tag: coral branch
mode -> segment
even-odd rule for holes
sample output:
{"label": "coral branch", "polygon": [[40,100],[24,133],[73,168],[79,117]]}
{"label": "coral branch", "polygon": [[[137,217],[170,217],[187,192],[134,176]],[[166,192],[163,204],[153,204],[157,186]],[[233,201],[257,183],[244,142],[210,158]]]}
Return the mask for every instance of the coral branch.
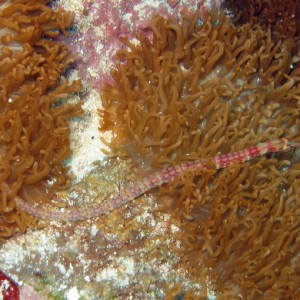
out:
{"label": "coral branch", "polygon": [[[10,1],[0,1],[0,242],[11,236],[16,232],[23,232],[29,227],[35,226],[36,220],[32,219],[17,211],[13,199],[15,195],[26,192],[30,193],[38,187],[45,189],[44,182],[51,179],[54,189],[59,190],[67,186],[68,180],[67,168],[62,163],[70,154],[70,132],[68,119],[73,116],[77,116],[82,112],[79,101],[73,104],[66,98],[72,93],[80,91],[81,83],[77,80],[70,84],[65,77],[68,67],[75,59],[66,46],[57,40],[60,31],[66,33],[68,27],[72,24],[73,16],[62,9],[53,9],[46,5],[50,1],[40,0],[31,1],[17,0]],[[2,186],[9,185],[10,191],[9,196]]]}

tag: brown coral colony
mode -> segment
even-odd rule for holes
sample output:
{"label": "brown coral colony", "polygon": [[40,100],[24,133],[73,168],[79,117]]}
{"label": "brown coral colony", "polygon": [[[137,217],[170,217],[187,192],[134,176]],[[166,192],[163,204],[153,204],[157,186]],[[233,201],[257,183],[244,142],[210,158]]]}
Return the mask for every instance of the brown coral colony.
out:
{"label": "brown coral colony", "polygon": [[[138,43],[124,39],[125,49],[118,52],[116,68],[112,72],[115,83],[105,87],[102,94],[103,108],[99,113],[102,119],[101,130],[112,130],[114,135],[109,145],[113,155],[130,159],[139,170],[160,169],[169,164],[177,164],[184,161],[214,156],[218,153],[229,153],[271,139],[284,137],[296,142],[300,141],[299,123],[300,99],[299,61],[297,44],[290,36],[273,39],[273,31],[252,22],[236,26],[222,14],[208,13],[203,20],[197,16],[184,16],[181,22],[173,18],[165,19],[159,16],[154,17],[151,22],[154,37],[150,39],[141,34],[137,35]],[[183,256],[191,273],[202,277],[204,266],[213,283],[229,297],[236,288],[247,299],[258,299],[260,295],[272,299],[276,297],[292,298],[298,293],[299,271],[299,245],[300,171],[299,154],[292,152],[278,154],[256,159],[248,163],[237,164],[220,171],[202,171],[191,173],[160,188],[160,199],[160,204],[173,213],[173,220],[182,228]],[[173,198],[172,204],[162,202]]]}
{"label": "brown coral colony", "polygon": [[68,84],[65,78],[61,76],[74,60],[64,45],[54,39],[61,31],[65,33],[72,21],[72,16],[61,10],[54,10],[46,5],[48,1],[10,0],[12,1],[0,1],[0,144],[0,198],[0,240],[10,236],[17,231],[23,231],[36,221],[24,213],[16,209],[13,197],[18,193],[23,195],[27,199],[34,202],[40,200],[45,191],[46,180],[51,178],[55,183],[50,187],[55,190],[62,188],[66,185],[67,181],[66,169],[62,166],[62,161],[69,156],[69,129],[67,118],[80,112],[79,106],[64,104],[62,99],[67,97],[69,93],[80,90],[81,85],[79,81]]}

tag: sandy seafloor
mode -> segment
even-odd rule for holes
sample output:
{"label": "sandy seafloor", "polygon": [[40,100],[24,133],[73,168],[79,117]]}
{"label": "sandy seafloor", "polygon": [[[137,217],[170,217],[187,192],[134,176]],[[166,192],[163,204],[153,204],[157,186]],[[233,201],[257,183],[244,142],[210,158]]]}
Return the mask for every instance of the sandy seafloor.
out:
{"label": "sandy seafloor", "polygon": [[[148,194],[102,217],[79,222],[41,222],[41,230],[28,230],[25,234],[14,237],[0,247],[0,269],[4,270],[20,284],[30,285],[38,292],[42,299],[157,299],[164,298],[166,289],[172,290],[175,298],[180,299],[185,289],[194,291],[204,299],[215,297],[207,295],[207,283],[193,280],[181,264],[179,256],[180,243],[176,237],[179,232],[178,226],[170,221],[170,215],[156,211],[157,206],[154,192]],[[81,101],[85,112],[83,118],[70,121],[72,132],[71,138],[73,154],[69,162],[74,183],[70,190],[59,195],[69,202],[75,201],[85,203],[96,198],[106,197],[111,193],[121,192],[126,180],[130,177],[126,172],[126,165],[118,160],[112,164],[105,161],[105,157],[101,150],[105,146],[100,142],[99,123],[97,110],[101,105],[99,93],[100,86],[109,79],[109,71],[113,64],[113,56],[120,45],[118,40],[119,36],[133,37],[135,30],[146,29],[151,15],[158,13],[165,15],[172,14],[178,16],[181,10],[195,10],[199,4],[203,12],[211,5],[210,1],[187,0],[183,1],[143,0],[97,0],[93,1],[83,0],[62,0],[55,3],[76,14],[72,36],[66,39],[72,51],[78,53],[77,65],[70,73],[69,80],[81,78],[85,89],[69,101]],[[214,5],[218,6],[220,1],[214,1]],[[109,133],[104,138],[109,139]]]}

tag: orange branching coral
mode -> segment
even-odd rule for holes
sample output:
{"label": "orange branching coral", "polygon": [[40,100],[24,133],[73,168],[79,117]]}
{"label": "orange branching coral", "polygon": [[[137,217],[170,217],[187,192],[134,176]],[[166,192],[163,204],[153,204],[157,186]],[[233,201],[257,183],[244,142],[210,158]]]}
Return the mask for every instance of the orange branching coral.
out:
{"label": "orange branching coral", "polygon": [[[271,139],[284,137],[296,142],[300,141],[299,121],[300,107],[300,65],[295,58],[298,50],[292,38],[272,40],[272,32],[257,24],[248,23],[241,26],[235,26],[222,14],[208,13],[203,21],[197,16],[184,16],[181,22],[173,18],[165,19],[159,16],[154,17],[151,22],[153,38],[149,39],[141,34],[136,35],[138,42],[123,40],[128,49],[117,52],[119,61],[112,73],[115,83],[103,88],[102,99],[104,108],[99,112],[102,119],[101,130],[113,130],[113,138],[108,144],[111,149],[111,154],[131,159],[135,166],[141,165],[145,168],[161,168],[169,164],[213,156],[217,153],[228,153]],[[184,234],[180,237],[184,245],[184,257],[190,270],[195,276],[206,267],[207,273],[220,289],[231,295],[233,290],[249,299],[258,299],[263,296],[270,298],[274,296],[291,298],[299,292],[299,252],[300,166],[297,153],[290,152],[263,157],[218,171],[200,171],[189,174],[161,188],[161,204],[170,209]]]}
{"label": "orange branching coral", "polygon": [[79,90],[81,86],[80,82],[76,81],[69,85],[62,74],[74,59],[63,44],[51,39],[58,35],[60,31],[66,32],[66,28],[72,23],[72,16],[61,10],[54,10],[46,6],[47,1],[32,1],[13,0],[9,1],[1,1],[0,6],[0,187],[0,241],[4,238],[9,237],[17,230],[23,231],[35,222],[25,214],[16,210],[13,198],[18,192],[25,196],[34,193],[42,193],[45,188],[43,182],[51,177],[54,182],[52,188],[63,188],[67,182],[66,168],[63,167],[62,162],[70,153],[69,144],[69,129],[67,118],[80,112],[80,107],[76,105],[69,105],[61,100],[70,93]]}
{"label": "orange branching coral", "polygon": [[274,38],[280,39],[283,37],[295,37],[299,43],[300,31],[300,0],[243,0],[237,1],[227,0],[223,2],[223,7],[229,9],[233,14],[235,22],[244,23],[252,22],[253,24],[258,23],[267,28],[271,28],[273,33]]}

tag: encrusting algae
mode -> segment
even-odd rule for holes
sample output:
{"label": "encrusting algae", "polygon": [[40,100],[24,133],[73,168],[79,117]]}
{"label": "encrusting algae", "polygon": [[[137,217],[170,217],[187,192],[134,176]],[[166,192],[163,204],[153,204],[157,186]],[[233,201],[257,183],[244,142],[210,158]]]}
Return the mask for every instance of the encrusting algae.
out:
{"label": "encrusting algae", "polygon": [[[71,15],[62,10],[54,10],[46,5],[48,1],[32,1],[13,0],[9,1],[1,1],[0,6],[0,155],[0,242],[19,231],[24,232],[27,227],[35,225],[36,221],[25,213],[17,209],[13,199],[18,194],[33,203],[42,199],[49,202],[49,197],[45,196],[47,189],[58,190],[66,187],[68,179],[65,168],[62,163],[70,154],[69,141],[69,126],[67,120],[70,116],[78,115],[80,111],[79,105],[68,105],[64,100],[69,94],[81,90],[81,85],[79,81],[68,84],[66,78],[62,77],[68,67],[74,60],[65,45],[55,40],[60,32],[66,33],[67,28],[71,25],[73,19]],[[47,182],[50,178],[54,184],[47,186]]]}

